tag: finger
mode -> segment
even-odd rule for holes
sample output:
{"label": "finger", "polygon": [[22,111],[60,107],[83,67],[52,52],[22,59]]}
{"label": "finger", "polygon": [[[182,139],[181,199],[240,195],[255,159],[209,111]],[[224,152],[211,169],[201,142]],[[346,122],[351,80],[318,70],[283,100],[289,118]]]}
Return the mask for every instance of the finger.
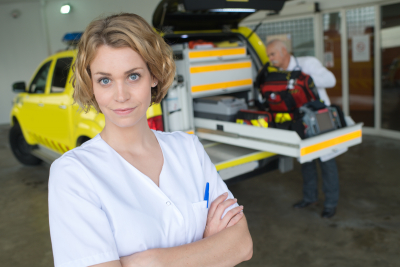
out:
{"label": "finger", "polygon": [[222,203],[219,204],[214,214],[214,217],[217,218],[219,219],[217,220],[221,220],[221,218],[226,209],[237,202],[237,199],[228,199]]}
{"label": "finger", "polygon": [[240,212],[233,217],[229,222],[227,226],[228,227],[234,226],[235,225],[242,219],[244,215],[243,211]]}
{"label": "finger", "polygon": [[214,215],[215,211],[220,203],[224,202],[227,197],[228,197],[228,193],[226,192],[215,199],[211,204],[209,208],[208,214],[208,218],[210,218],[214,217]]}
{"label": "finger", "polygon": [[224,217],[224,222],[221,218],[222,212],[224,212],[226,208],[238,201],[235,199],[229,199],[221,203],[220,203],[214,214],[214,218],[209,216],[207,218],[206,231],[205,231],[203,236],[208,236],[210,232],[211,233],[210,235],[217,233],[222,230],[226,228],[228,223],[230,219],[243,209],[242,205],[238,210],[236,206],[232,211],[228,211],[226,215]]}
{"label": "finger", "polygon": [[244,207],[243,206],[239,206],[232,209],[226,213],[221,222],[221,224],[225,227],[226,227],[232,218],[236,216],[239,212],[243,210]]}

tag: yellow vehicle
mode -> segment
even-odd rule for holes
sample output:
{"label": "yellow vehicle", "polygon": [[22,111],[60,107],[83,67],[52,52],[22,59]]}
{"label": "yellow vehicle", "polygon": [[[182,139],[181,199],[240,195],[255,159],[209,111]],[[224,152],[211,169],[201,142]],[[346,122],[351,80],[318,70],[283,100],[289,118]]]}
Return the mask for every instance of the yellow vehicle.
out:
{"label": "yellow vehicle", "polygon": [[[196,103],[205,99],[226,96],[243,100],[249,108],[254,107],[254,100],[259,94],[253,84],[258,72],[268,60],[264,44],[256,34],[248,28],[237,26],[241,20],[260,9],[281,10],[284,0],[254,0],[250,1],[220,0],[163,0],[156,9],[153,18],[153,27],[162,30],[161,34],[173,50],[177,68],[175,80],[161,104],[150,107],[147,113],[148,122],[152,129],[169,131],[184,131],[198,136],[223,180],[233,181],[278,168],[283,172],[293,168],[293,158],[297,158],[301,163],[331,154],[361,142],[361,124],[353,125],[304,140],[300,139],[296,132],[271,128],[266,128],[243,125],[217,118],[205,117],[195,109]],[[28,165],[38,164],[43,160],[51,162],[65,152],[79,145],[98,134],[104,126],[104,116],[93,111],[85,114],[78,112],[78,106],[73,104],[71,79],[72,71],[70,67],[76,54],[76,50],[66,50],[49,57],[39,66],[27,87],[23,82],[13,84],[13,90],[20,93],[15,97],[11,115],[10,144],[15,156],[22,163]]]}
{"label": "yellow vehicle", "polygon": [[[37,165],[43,160],[50,163],[56,158],[67,151],[76,147],[98,134],[104,126],[104,116],[93,111],[88,113],[78,112],[78,105],[73,103],[72,95],[73,89],[70,81],[72,74],[71,66],[76,55],[76,50],[66,50],[50,56],[41,63],[27,86],[24,82],[18,82],[13,85],[13,91],[17,93],[11,112],[11,127],[9,139],[13,153],[20,162],[26,165]],[[257,10],[239,10],[228,13],[216,13],[210,9],[209,13],[214,17],[214,23],[211,27],[205,23],[203,29],[200,22],[192,23],[196,28],[179,26],[174,30],[166,33],[165,37],[168,42],[184,41],[185,35],[190,39],[205,39],[218,42],[228,47],[238,41],[245,42],[251,55],[255,73],[267,60],[265,48],[259,37],[248,28],[237,26],[240,20]],[[221,175],[223,179],[237,178],[278,168],[279,157],[272,153],[203,140],[204,146]],[[176,11],[189,7],[198,1],[162,1],[154,13],[153,24],[155,28],[167,26],[171,17]],[[149,108],[147,116],[150,127],[157,130],[164,130],[164,126],[170,130],[172,125],[168,122],[168,112],[165,102],[160,105],[154,105]],[[195,128],[191,122],[185,129],[179,129],[190,133],[195,133]],[[272,9],[279,10],[283,4],[282,0],[277,2],[282,2]],[[226,19],[230,26],[220,24],[222,20]],[[184,117],[193,117],[187,109]],[[179,20],[178,25],[189,25]],[[76,39],[76,35],[68,38]],[[192,101],[191,97],[186,101]],[[213,25],[218,25],[217,29]]]}

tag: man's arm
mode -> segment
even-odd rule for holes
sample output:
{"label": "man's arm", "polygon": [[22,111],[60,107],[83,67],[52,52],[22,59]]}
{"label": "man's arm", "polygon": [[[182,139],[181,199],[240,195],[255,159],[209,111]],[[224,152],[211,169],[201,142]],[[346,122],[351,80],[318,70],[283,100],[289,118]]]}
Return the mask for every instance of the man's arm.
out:
{"label": "man's arm", "polygon": [[[153,249],[121,258],[122,267],[157,266],[170,267],[188,266],[195,267],[214,266],[229,267],[234,266],[243,261],[250,260],[253,252],[253,245],[245,217],[244,217],[235,225],[227,228],[216,234],[196,242],[180,246],[168,248]],[[101,265],[104,267],[109,265]]]}
{"label": "man's arm", "polygon": [[319,60],[313,57],[309,57],[305,63],[304,61],[304,68],[303,68],[305,73],[311,76],[317,88],[331,88],[335,86],[336,84],[336,79],[332,72],[323,66]]}

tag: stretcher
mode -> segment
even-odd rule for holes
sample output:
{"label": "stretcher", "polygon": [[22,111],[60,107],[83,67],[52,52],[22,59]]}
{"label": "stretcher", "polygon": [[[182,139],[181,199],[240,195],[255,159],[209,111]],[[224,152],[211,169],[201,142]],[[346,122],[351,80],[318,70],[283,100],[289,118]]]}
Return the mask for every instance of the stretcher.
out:
{"label": "stretcher", "polygon": [[247,148],[261,150],[295,158],[301,163],[307,162],[325,155],[333,153],[341,149],[350,147],[362,143],[362,122],[313,137],[302,140],[296,132],[292,131],[270,128],[262,128],[228,122],[218,121],[198,118],[194,118],[194,122],[196,127],[196,135],[200,138]]}

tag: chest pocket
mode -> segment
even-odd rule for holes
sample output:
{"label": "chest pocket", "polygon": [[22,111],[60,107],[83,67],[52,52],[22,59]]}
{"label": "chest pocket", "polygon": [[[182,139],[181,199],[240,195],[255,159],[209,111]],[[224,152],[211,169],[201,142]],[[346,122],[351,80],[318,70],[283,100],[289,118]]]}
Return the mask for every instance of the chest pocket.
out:
{"label": "chest pocket", "polygon": [[203,238],[203,236],[206,224],[208,212],[207,203],[207,201],[202,201],[200,202],[192,203],[193,213],[194,211],[196,223],[195,240],[193,241],[197,241]]}

